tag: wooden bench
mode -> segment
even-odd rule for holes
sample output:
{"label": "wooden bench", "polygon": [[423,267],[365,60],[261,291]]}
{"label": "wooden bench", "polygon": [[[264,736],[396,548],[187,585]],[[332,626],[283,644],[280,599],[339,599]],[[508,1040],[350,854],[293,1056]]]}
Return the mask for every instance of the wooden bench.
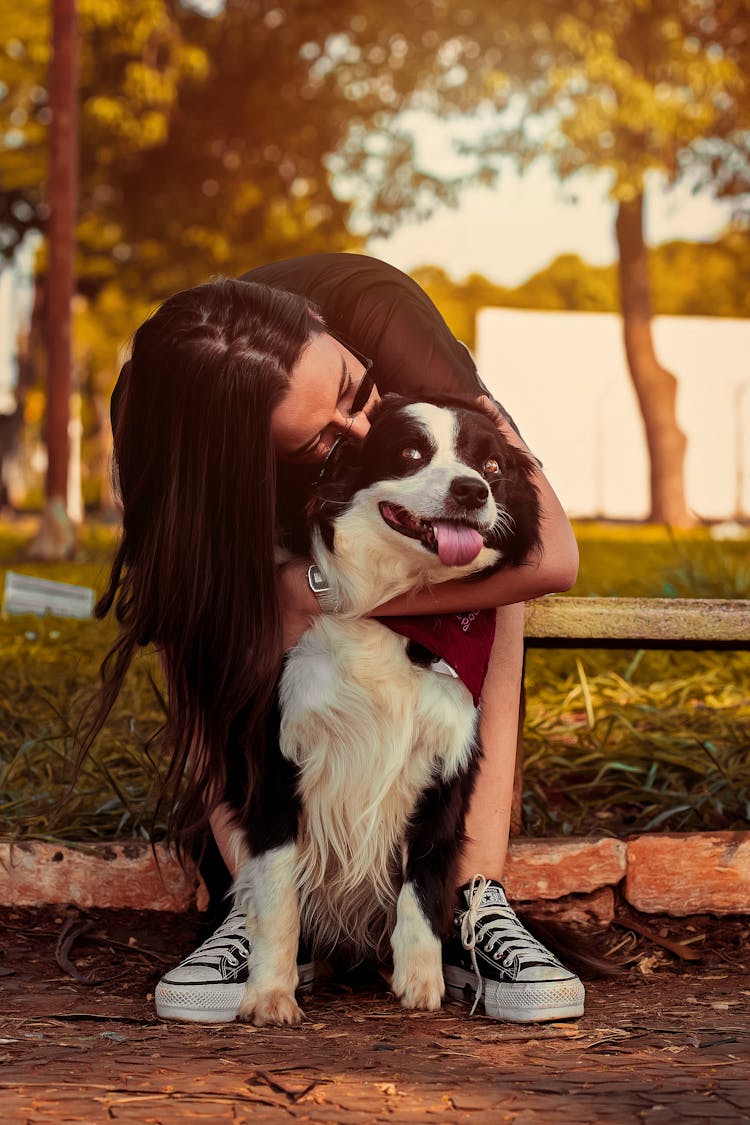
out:
{"label": "wooden bench", "polygon": [[[635,598],[550,596],[527,604],[525,612],[525,644],[527,648],[607,648],[750,651],[750,600]],[[518,833],[521,827],[523,772],[523,704],[522,700],[511,825],[511,832]]]}

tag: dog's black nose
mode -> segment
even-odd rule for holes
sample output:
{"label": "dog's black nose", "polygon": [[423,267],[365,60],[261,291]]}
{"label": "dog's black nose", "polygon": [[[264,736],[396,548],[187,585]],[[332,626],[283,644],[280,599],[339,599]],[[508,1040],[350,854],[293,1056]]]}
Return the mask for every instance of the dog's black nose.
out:
{"label": "dog's black nose", "polygon": [[489,494],[489,489],[485,482],[474,477],[464,476],[454,478],[450,485],[450,493],[454,500],[463,507],[467,509],[479,508],[485,504]]}

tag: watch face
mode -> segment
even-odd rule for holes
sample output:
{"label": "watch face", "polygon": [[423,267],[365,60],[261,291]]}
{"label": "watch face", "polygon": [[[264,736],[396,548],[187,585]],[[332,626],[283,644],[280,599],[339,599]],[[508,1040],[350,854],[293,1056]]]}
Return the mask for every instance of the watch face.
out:
{"label": "watch face", "polygon": [[312,564],[308,571],[308,578],[309,584],[314,593],[318,594],[328,592],[330,588],[321,571],[315,564]]}

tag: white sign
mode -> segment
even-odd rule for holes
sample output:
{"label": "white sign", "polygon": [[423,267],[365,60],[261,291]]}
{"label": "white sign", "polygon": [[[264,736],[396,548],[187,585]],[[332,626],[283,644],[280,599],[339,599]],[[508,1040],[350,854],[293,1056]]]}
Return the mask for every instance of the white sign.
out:
{"label": "white sign", "polygon": [[63,583],[8,571],[6,575],[4,591],[3,610],[5,614],[32,614],[41,616],[47,613],[58,616],[83,619],[91,617],[95,599],[95,593],[93,589],[76,585]]}

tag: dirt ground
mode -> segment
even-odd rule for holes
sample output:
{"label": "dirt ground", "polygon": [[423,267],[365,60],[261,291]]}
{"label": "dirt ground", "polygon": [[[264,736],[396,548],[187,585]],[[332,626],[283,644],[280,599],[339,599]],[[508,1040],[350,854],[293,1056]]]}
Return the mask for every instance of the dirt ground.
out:
{"label": "dirt ground", "polygon": [[750,924],[747,919],[660,919],[630,914],[595,940],[628,964],[620,975],[587,982],[586,1015],[577,1022],[520,1026],[468,1015],[469,1004],[449,1003],[438,1013],[404,1013],[378,977],[328,979],[303,1001],[307,1018],[301,1028],[261,1030],[238,1024],[215,1027],[169,1024],[155,1020],[151,994],[160,974],[196,944],[198,919],[143,913],[7,910],[0,911],[0,1119],[3,1123],[84,1122],[310,1122],[331,1123],[414,1122],[533,1125],[600,1122],[750,1122]]}

